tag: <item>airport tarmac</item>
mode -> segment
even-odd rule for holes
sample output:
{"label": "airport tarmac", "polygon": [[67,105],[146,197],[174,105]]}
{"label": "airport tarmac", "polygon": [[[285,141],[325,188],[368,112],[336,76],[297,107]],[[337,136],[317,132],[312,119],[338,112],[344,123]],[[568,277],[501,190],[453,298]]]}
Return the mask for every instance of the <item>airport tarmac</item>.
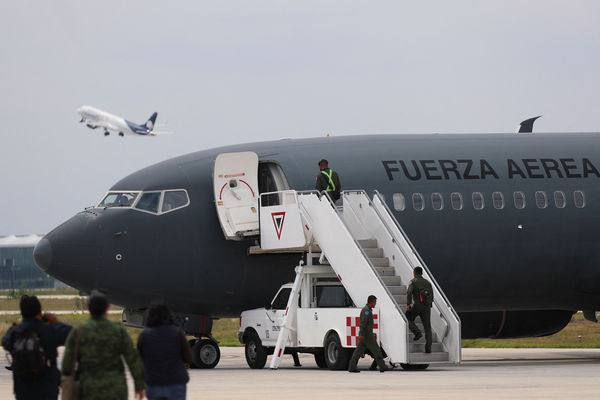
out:
{"label": "airport tarmac", "polygon": [[[431,366],[427,371],[410,371],[396,370],[384,373],[366,371],[371,361],[368,357],[359,362],[360,374],[353,374],[343,371],[318,370],[311,355],[300,355],[303,367],[294,368],[291,356],[285,358],[279,370],[252,370],[247,367],[243,348],[223,347],[220,364],[213,370],[191,370],[188,388],[188,399],[257,399],[274,398],[297,399],[396,399],[406,397],[422,399],[579,399],[600,399],[600,386],[598,380],[600,373],[600,349],[463,349],[463,363],[458,365]],[[10,372],[5,369],[6,361],[2,360],[0,374],[0,399],[11,399],[12,385]]]}

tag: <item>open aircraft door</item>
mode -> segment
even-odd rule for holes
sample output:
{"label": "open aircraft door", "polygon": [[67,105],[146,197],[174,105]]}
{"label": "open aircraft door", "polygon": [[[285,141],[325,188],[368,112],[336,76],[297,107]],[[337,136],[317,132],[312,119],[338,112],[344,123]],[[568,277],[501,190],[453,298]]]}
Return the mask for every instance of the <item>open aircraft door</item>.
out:
{"label": "open aircraft door", "polygon": [[214,191],[216,208],[220,223],[226,238],[230,240],[239,240],[247,236],[259,235],[258,192],[258,155],[253,152],[237,152],[235,153],[223,153],[217,156],[215,161],[213,175]]}

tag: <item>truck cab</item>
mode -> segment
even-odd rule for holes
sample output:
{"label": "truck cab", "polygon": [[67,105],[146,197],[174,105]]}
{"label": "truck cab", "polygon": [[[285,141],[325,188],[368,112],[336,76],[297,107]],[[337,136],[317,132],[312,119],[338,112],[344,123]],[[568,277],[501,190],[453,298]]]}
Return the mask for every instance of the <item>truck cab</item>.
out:
{"label": "truck cab", "polygon": [[[285,355],[295,352],[313,354],[318,367],[336,370],[347,369],[350,356],[357,344],[360,311],[348,294],[337,277],[316,275],[306,279],[300,292],[297,311],[292,322],[293,329],[285,349]],[[292,290],[292,282],[281,286],[267,307],[245,311],[241,314],[238,338],[245,346],[246,361],[251,368],[259,369],[264,367],[268,355],[273,353],[287,309],[289,297]],[[374,332],[378,333],[378,310],[374,309],[375,327]]]}

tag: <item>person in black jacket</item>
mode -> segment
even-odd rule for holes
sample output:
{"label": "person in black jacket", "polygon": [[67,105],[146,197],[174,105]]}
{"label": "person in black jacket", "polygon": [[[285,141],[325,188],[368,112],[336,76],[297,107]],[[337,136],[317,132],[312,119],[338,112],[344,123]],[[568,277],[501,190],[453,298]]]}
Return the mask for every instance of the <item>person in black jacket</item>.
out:
{"label": "person in black jacket", "polygon": [[191,364],[192,358],[191,349],[183,331],[174,325],[167,304],[159,301],[152,303],[146,313],[146,328],[140,333],[137,344],[138,350],[144,363],[145,371],[146,395],[149,400],[159,399],[182,400],[186,398],[186,385],[189,379],[185,364]]}
{"label": "person in black jacket", "polygon": [[[21,323],[10,328],[2,340],[2,345],[6,351],[10,352],[13,357],[13,387],[16,400],[56,400],[58,397],[60,381],[60,373],[57,367],[57,347],[64,345],[67,337],[73,327],[59,322],[54,314],[46,313],[42,314],[41,305],[37,297],[25,295],[20,299],[20,308],[23,319]],[[43,363],[45,367],[33,375],[31,371],[17,371],[17,362],[15,358],[16,354],[15,343],[33,332],[39,340],[39,347],[43,354]]]}

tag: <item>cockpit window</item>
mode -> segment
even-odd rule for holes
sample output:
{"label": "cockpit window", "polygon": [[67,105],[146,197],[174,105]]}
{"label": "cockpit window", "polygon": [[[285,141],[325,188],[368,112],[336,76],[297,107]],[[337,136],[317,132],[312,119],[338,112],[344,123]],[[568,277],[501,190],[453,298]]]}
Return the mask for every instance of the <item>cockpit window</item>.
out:
{"label": "cockpit window", "polygon": [[131,207],[137,197],[140,194],[136,192],[109,192],[105,197],[100,203],[97,207]]}
{"label": "cockpit window", "polygon": [[164,196],[162,207],[162,213],[174,210],[185,206],[189,204],[188,196],[186,191],[182,190],[175,190],[171,191],[165,191]]}
{"label": "cockpit window", "polygon": [[187,191],[183,189],[174,189],[170,190],[158,190],[145,192],[129,191],[109,192],[102,200],[97,207],[101,208],[116,207],[135,207],[132,209],[147,212],[154,214],[161,215],[188,206],[190,202]]}
{"label": "cockpit window", "polygon": [[161,192],[151,192],[147,193],[143,193],[137,203],[135,208],[146,211],[154,213],[158,213],[158,209],[161,195]]}

